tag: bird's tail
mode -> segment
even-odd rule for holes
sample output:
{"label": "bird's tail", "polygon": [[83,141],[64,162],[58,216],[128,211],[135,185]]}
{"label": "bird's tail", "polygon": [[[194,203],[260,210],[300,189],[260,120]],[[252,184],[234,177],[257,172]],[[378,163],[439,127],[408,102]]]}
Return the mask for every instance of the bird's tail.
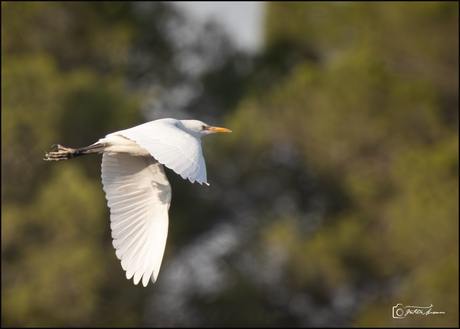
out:
{"label": "bird's tail", "polygon": [[43,159],[46,161],[55,161],[66,160],[75,157],[92,153],[98,153],[103,151],[105,145],[98,143],[85,147],[76,149],[68,148],[58,144],[54,144],[58,147],[51,152],[46,152]]}

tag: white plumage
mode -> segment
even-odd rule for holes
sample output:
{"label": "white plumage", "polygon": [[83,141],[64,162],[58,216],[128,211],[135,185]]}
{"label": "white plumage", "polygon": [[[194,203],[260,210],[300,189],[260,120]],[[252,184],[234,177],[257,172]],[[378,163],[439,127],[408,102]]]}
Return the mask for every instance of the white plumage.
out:
{"label": "white plumage", "polygon": [[64,160],[77,156],[93,153],[103,153],[102,164],[102,182],[110,210],[111,228],[114,248],[128,279],[134,278],[134,283],[138,284],[141,279],[144,286],[148,284],[150,278],[155,283],[160,269],[165,247],[168,229],[168,214],[171,198],[171,188],[163,168],[163,164],[191,182],[207,183],[205,162],[202,154],[200,138],[205,135],[218,132],[232,132],[225,128],[213,127],[196,120],[159,119],[131,128],[111,133],[90,146],[78,149],[67,148],[59,145],[56,151],[47,153],[44,160]]}
{"label": "white plumage", "polygon": [[107,139],[114,135],[121,135],[133,141],[146,150],[160,162],[180,175],[185,179],[189,179],[192,183],[197,180],[200,184],[206,183],[206,170],[205,163],[201,148],[200,137],[210,130],[203,130],[207,125],[199,121],[189,120],[162,119],[153,121],[128,129],[120,131],[107,135]]}

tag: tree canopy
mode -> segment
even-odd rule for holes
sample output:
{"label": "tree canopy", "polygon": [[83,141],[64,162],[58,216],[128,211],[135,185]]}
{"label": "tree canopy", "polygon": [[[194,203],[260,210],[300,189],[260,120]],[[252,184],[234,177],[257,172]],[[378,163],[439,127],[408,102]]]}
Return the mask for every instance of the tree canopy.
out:
{"label": "tree canopy", "polygon": [[[240,53],[216,24],[193,25],[167,2],[2,2],[2,326],[345,326],[374,327],[391,326],[458,327],[458,2],[267,2],[266,9],[264,47],[258,54]],[[168,171],[173,191],[168,242],[159,281],[145,289],[126,280],[111,245],[109,215],[100,180],[100,156],[90,156],[57,163],[45,163],[41,157],[54,142],[73,147],[86,146],[109,133],[160,117],[194,118],[231,129],[234,133],[202,143],[211,187],[192,185]],[[392,308],[398,304],[426,306],[446,314],[412,315],[400,320],[392,317]]]}

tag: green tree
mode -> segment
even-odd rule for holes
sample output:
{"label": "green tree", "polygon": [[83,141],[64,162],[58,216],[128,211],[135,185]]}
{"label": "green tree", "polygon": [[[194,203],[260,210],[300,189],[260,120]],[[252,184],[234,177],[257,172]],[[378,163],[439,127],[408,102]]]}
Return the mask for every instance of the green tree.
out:
{"label": "green tree", "polygon": [[[128,326],[139,323],[142,310],[140,306],[146,291],[133,286],[125,278],[111,246],[109,227],[109,216],[100,182],[100,160],[96,157],[80,161],[56,164],[43,162],[42,156],[54,142],[77,147],[93,143],[106,134],[141,122],[139,89],[128,88],[139,80],[127,80],[128,72],[138,77],[143,71],[129,61],[131,53],[146,34],[137,33],[146,25],[146,19],[135,18],[133,4],[126,2],[110,3],[100,2],[19,2],[2,2],[2,326]],[[160,44],[164,39],[156,37],[158,53],[149,59],[157,61],[168,52],[168,48]],[[174,15],[168,8],[160,4],[151,8],[156,15]],[[159,30],[158,21],[149,21],[151,34]],[[163,65],[160,71],[165,75],[169,65]],[[119,291],[113,292],[114,285],[120,287]],[[123,312],[116,311],[123,304]]]}
{"label": "green tree", "polygon": [[[409,325],[422,326],[458,326],[458,108],[458,4],[452,3],[316,3],[275,3],[269,3],[267,18],[267,47],[277,47],[289,42],[316,55],[294,66],[288,75],[260,99],[243,105],[229,123],[237,133],[233,136],[238,144],[250,139],[254,148],[271,148],[280,138],[294,144],[301,156],[305,170],[312,172],[325,200],[320,226],[313,232],[302,233],[302,227],[308,224],[308,217],[299,215],[277,219],[263,229],[260,242],[263,250],[275,242],[286,254],[286,283],[291,291],[301,292],[314,300],[315,307],[332,312],[332,324],[367,326]],[[398,302],[426,306],[433,304],[436,309],[447,312],[445,316],[413,317],[394,323],[390,315],[391,307]],[[352,301],[341,309],[334,305],[340,292],[346,290]],[[291,324],[320,325],[322,320],[307,317]]]}
{"label": "green tree", "polygon": [[[322,3],[274,2],[267,3],[264,50],[253,57],[236,52],[218,31],[193,30],[182,24],[181,16],[164,3],[88,2],[16,3],[2,2],[2,326],[130,326],[134,325],[177,326],[458,326],[458,2],[383,3],[379,2]],[[146,290],[125,279],[111,247],[107,211],[100,182],[97,157],[53,164],[43,162],[39,156],[55,141],[69,146],[88,145],[107,133],[140,123],[139,107],[148,89],[162,101],[163,113],[190,113],[207,121],[225,115],[225,121],[218,123],[234,131],[224,139],[203,142],[211,188],[187,184],[168,172],[173,189],[170,233],[160,280]],[[395,304],[433,306],[433,311],[444,311],[445,315],[413,316],[400,320],[390,317]],[[182,30],[197,32],[196,40],[177,41],[171,35]],[[192,58],[210,64],[197,73],[184,65]],[[176,97],[184,90],[187,97]]]}

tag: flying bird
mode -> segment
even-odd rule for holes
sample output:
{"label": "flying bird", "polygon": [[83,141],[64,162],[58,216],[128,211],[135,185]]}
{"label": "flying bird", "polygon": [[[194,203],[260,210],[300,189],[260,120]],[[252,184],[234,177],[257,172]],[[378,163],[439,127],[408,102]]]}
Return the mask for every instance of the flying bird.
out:
{"label": "flying bird", "polygon": [[57,149],[44,155],[44,160],[51,161],[65,160],[79,156],[94,153],[102,153],[102,184],[110,211],[111,231],[114,248],[128,279],[133,279],[136,286],[142,278],[143,287],[147,286],[150,279],[155,282],[158,276],[165,248],[168,229],[168,214],[171,198],[171,187],[163,169],[163,165],[192,182],[204,183],[208,185],[205,162],[202,152],[200,140],[202,136],[220,132],[227,133],[232,131],[225,128],[210,126],[198,120],[181,120],[166,118],[145,123],[134,127],[109,134],[90,146],[74,149],[57,145]]}

